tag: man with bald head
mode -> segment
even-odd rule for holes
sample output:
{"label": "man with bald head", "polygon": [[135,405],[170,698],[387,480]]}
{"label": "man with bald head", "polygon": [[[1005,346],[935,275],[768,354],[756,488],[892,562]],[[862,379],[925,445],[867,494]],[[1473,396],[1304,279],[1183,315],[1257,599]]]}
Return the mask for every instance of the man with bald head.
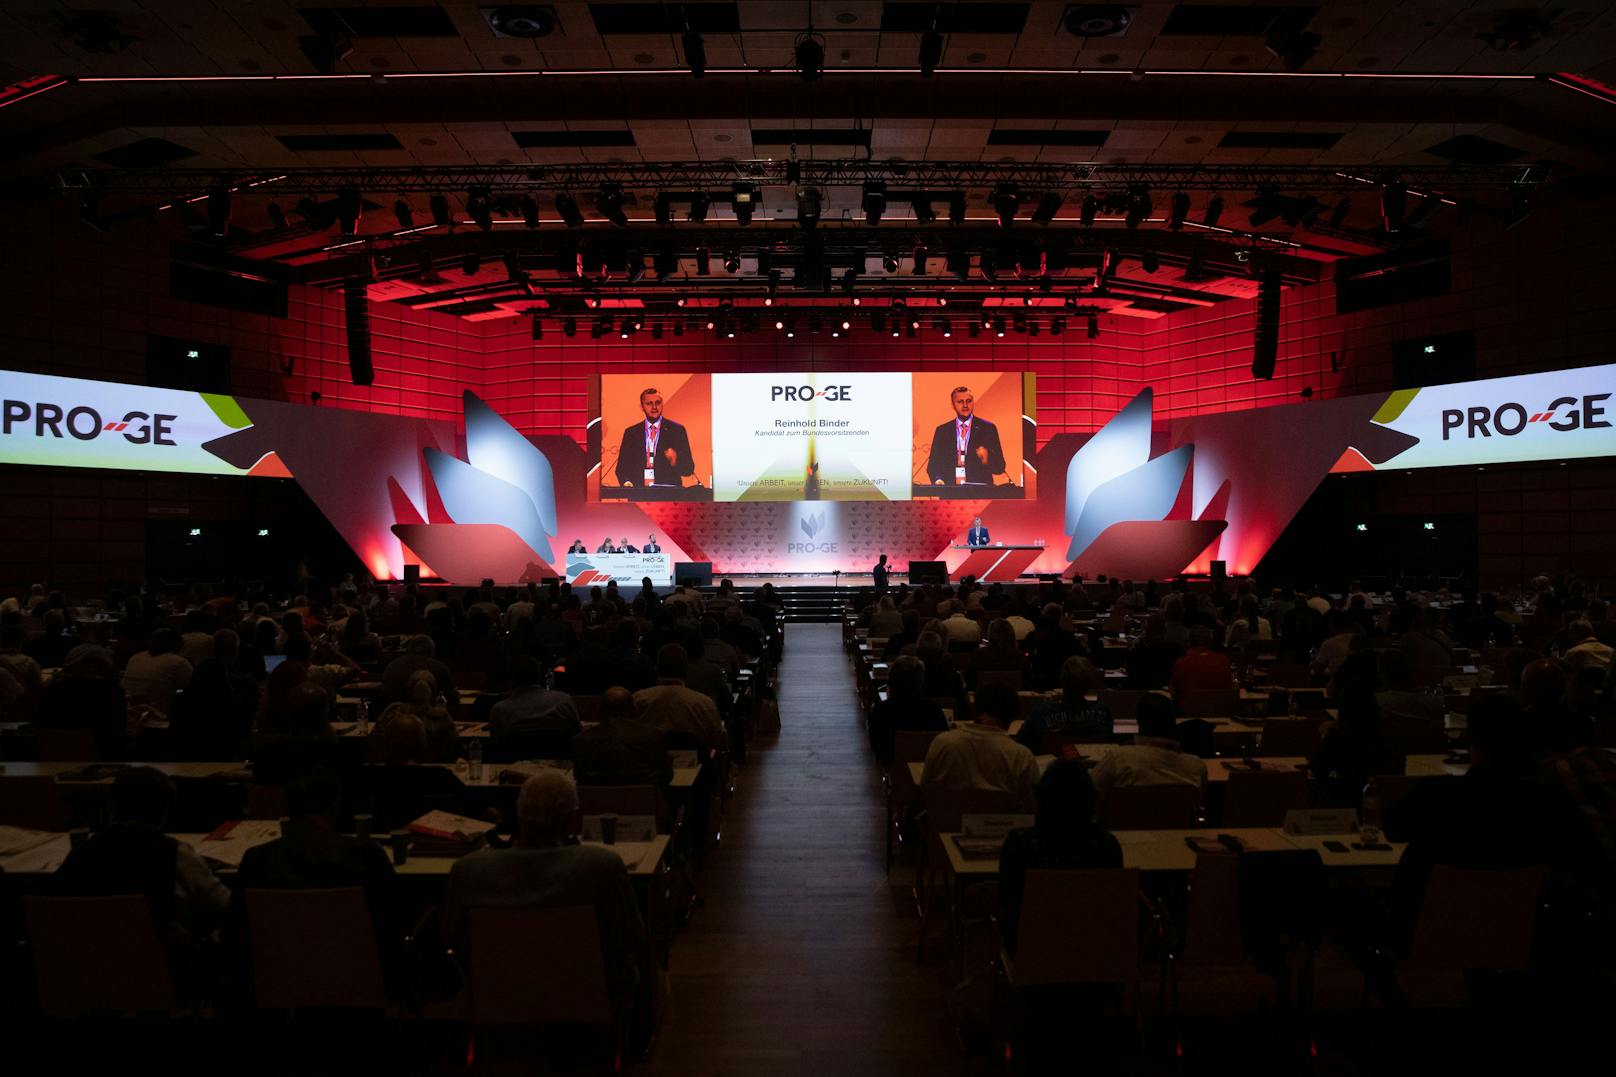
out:
{"label": "man with bald head", "polygon": [[673,777],[664,731],[636,718],[633,695],[624,687],[614,686],[601,695],[597,725],[579,732],[572,740],[573,772],[578,783],[585,785],[656,785],[665,789]]}
{"label": "man with bald head", "polygon": [[444,939],[460,954],[469,956],[473,920],[478,909],[544,908],[588,905],[594,909],[602,957],[613,1007],[621,1018],[629,1011],[636,987],[646,975],[644,929],[625,864],[615,849],[577,843],[582,821],[575,782],[566,772],[546,768],[525,781],[517,797],[517,839],[510,849],[483,849],[456,860],[449,873],[442,909]]}

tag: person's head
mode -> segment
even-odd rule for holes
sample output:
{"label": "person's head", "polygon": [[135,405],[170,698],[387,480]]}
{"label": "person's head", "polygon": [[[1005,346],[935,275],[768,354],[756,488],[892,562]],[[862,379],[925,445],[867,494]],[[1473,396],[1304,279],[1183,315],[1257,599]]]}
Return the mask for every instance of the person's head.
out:
{"label": "person's head", "polygon": [[607,722],[617,719],[628,719],[633,717],[634,713],[633,695],[627,688],[620,686],[612,686],[602,693],[598,709],[598,717],[601,722]]}
{"label": "person's head", "polygon": [[154,630],[150,635],[148,651],[153,655],[159,655],[178,652],[181,647],[181,638],[179,633],[170,627],[162,627]]}
{"label": "person's head", "polygon": [[287,782],[284,792],[289,819],[306,826],[312,824],[329,829],[337,819],[342,791],[341,781],[333,771],[323,766],[304,771]]}
{"label": "person's head", "polygon": [[1467,725],[1472,764],[1485,764],[1490,766],[1529,763],[1532,755],[1532,740],[1521,706],[1514,698],[1503,692],[1489,692],[1472,696]]}
{"label": "person's head", "polygon": [[213,657],[223,662],[233,664],[238,658],[240,651],[240,637],[233,629],[220,629],[213,634]]}
{"label": "person's head", "polygon": [[517,818],[520,841],[528,845],[555,845],[578,833],[582,822],[576,785],[572,776],[558,769],[545,768],[528,778],[521,787],[517,800]]}
{"label": "person's head", "polygon": [[628,539],[625,535],[620,541],[620,545],[625,547],[630,544]]}
{"label": "person's head", "polygon": [[989,623],[987,635],[988,644],[991,649],[1000,652],[1013,652],[1017,650],[1017,643],[1014,630],[1007,620],[1003,618],[998,618]]}
{"label": "person's head", "polygon": [[431,658],[435,656],[435,643],[430,635],[420,634],[411,637],[406,644],[404,650],[406,654]]}
{"label": "person's head", "polygon": [[963,421],[971,418],[974,411],[974,395],[968,387],[960,386],[952,390],[951,397],[951,403],[959,420]]}
{"label": "person's head", "polygon": [[291,687],[285,694],[283,707],[287,732],[298,735],[318,735],[329,731],[329,721],[330,697],[324,689],[315,682],[306,679]]}
{"label": "person's head", "polygon": [[640,405],[647,420],[651,422],[657,422],[662,417],[664,403],[662,394],[655,388],[643,389],[640,395]]}
{"label": "person's head", "polygon": [[1570,641],[1574,645],[1592,637],[1594,633],[1592,625],[1589,621],[1579,619],[1571,622],[1567,627],[1567,634]]}
{"label": "person's head", "polygon": [[418,764],[425,754],[427,746],[424,721],[408,708],[390,709],[382,715],[381,724],[382,753],[384,762],[392,764]]}
{"label": "person's head", "polygon": [[965,603],[956,598],[949,600],[948,609],[951,616],[963,616],[965,612]]}
{"label": "person's head", "polygon": [[656,671],[659,678],[683,681],[688,673],[689,656],[685,648],[677,643],[668,643],[659,648],[656,657]]}
{"label": "person's head", "polygon": [[1212,629],[1205,625],[1195,625],[1188,633],[1189,644],[1191,648],[1200,649],[1207,649],[1211,647],[1214,638]]}
{"label": "person's head", "polygon": [[1019,699],[1016,690],[1003,683],[994,683],[979,686],[975,694],[974,706],[976,719],[979,723],[995,725],[1001,729],[1006,728],[1020,716]]}
{"label": "person's head", "polygon": [[1557,661],[1547,658],[1539,658],[1527,664],[1521,674],[1521,699],[1527,709],[1552,706],[1560,702],[1564,696],[1566,687],[1565,671]]}
{"label": "person's head", "polygon": [[1081,656],[1071,656],[1064,660],[1059,670],[1059,681],[1063,697],[1069,706],[1078,702],[1099,680],[1098,670],[1088,658]]}
{"label": "person's head", "polygon": [[116,823],[140,826],[161,830],[175,801],[175,788],[171,780],[155,768],[142,766],[122,772],[114,778],[111,793],[110,818]]}
{"label": "person's head", "polygon": [[910,698],[919,696],[924,686],[925,678],[925,665],[921,659],[913,655],[900,655],[891,662],[888,675],[889,699]]}
{"label": "person's head", "polygon": [[1136,705],[1136,717],[1139,735],[1163,739],[1177,739],[1177,729],[1173,705],[1170,697],[1154,692],[1148,692],[1141,696]]}
{"label": "person's head", "polygon": [[902,610],[902,630],[904,634],[913,636],[918,633],[921,621],[921,615],[917,609],[912,607]]}
{"label": "person's head", "polygon": [[1037,787],[1035,826],[1040,836],[1046,840],[1065,834],[1083,831],[1094,825],[1098,807],[1098,795],[1083,759],[1056,759],[1045,771]]}
{"label": "person's head", "polygon": [[933,631],[922,631],[916,641],[916,653],[923,662],[947,661],[947,653],[946,644],[942,635]]}
{"label": "person's head", "polygon": [[973,518],[973,528],[978,529],[982,527],[982,518],[978,516]]}
{"label": "person's head", "polygon": [[544,678],[543,669],[537,659],[528,655],[520,655],[511,659],[507,667],[507,678],[513,688],[520,688],[541,684]]}
{"label": "person's head", "polygon": [[1399,649],[1388,649],[1379,656],[1378,666],[1380,683],[1388,691],[1411,692],[1416,690],[1417,684],[1413,668],[1406,655]]}
{"label": "person's head", "polygon": [[879,557],[878,563],[882,565],[886,564],[888,560],[888,556],[883,552]]}

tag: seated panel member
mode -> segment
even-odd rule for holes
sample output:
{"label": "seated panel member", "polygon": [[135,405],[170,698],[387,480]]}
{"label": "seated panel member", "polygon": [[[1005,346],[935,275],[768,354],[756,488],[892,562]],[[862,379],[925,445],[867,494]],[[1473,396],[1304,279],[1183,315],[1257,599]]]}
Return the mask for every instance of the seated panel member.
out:
{"label": "seated panel member", "polygon": [[618,482],[625,487],[660,485],[681,486],[683,477],[694,475],[695,468],[687,432],[682,425],[663,416],[663,395],[653,387],[639,394],[644,420],[624,429],[614,472]]}
{"label": "seated panel member", "polygon": [[630,544],[628,539],[625,535],[622,539],[620,544],[617,548],[617,552],[632,554],[641,552],[638,549]]}
{"label": "seated panel member", "polygon": [[603,539],[601,543],[594,552],[598,554],[620,552],[609,537]]}
{"label": "seated panel member", "polygon": [[646,545],[642,547],[640,552],[650,554],[661,553],[662,549],[657,542],[654,534],[649,534],[647,540]]}
{"label": "seated panel member", "polygon": [[587,554],[589,551],[581,538],[575,538],[572,542],[567,551],[568,554]]}
{"label": "seated panel member", "polygon": [[969,388],[960,385],[951,392],[951,401],[956,417],[936,427],[927,463],[927,476],[934,485],[992,484],[995,476],[1005,472],[1006,464],[997,429],[993,423],[974,414],[974,395]]}

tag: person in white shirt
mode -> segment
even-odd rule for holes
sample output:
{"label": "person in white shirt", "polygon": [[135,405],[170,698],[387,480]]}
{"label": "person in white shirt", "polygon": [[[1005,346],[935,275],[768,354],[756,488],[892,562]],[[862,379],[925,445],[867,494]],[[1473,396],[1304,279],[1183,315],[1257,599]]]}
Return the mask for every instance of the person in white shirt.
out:
{"label": "person in white shirt", "polygon": [[1020,711],[1016,691],[1003,684],[989,684],[977,689],[974,722],[960,724],[933,739],[924,764],[921,786],[923,794],[932,790],[996,790],[1009,794],[1017,806],[1029,811],[1035,808],[1035,790],[1041,773],[1032,752],[1009,736],[1008,727]]}
{"label": "person in white shirt", "polygon": [[1225,647],[1241,647],[1253,642],[1272,640],[1272,628],[1270,620],[1259,615],[1259,605],[1254,595],[1247,595],[1241,600],[1239,616],[1228,625],[1224,643]]}
{"label": "person in white shirt", "polygon": [[1138,702],[1136,713],[1139,731],[1131,745],[1121,745],[1113,748],[1103,756],[1092,772],[1095,785],[1103,793],[1111,787],[1186,784],[1203,789],[1207,774],[1206,765],[1200,758],[1182,751],[1177,738],[1176,722],[1170,697],[1148,692]]}
{"label": "person in white shirt", "polygon": [[1023,641],[1036,630],[1036,624],[1019,612],[1013,612],[1005,619],[1012,629],[1018,643]]}
{"label": "person in white shirt", "polygon": [[966,647],[974,647],[980,644],[982,637],[982,629],[980,623],[966,614],[964,603],[957,599],[950,602],[950,616],[942,622],[951,648]]}
{"label": "person in white shirt", "polygon": [[129,659],[122,678],[122,687],[130,701],[143,700],[165,715],[172,705],[175,694],[189,685],[193,672],[192,666],[179,652],[181,641],[177,631],[165,627],[152,631],[148,650],[134,655]]}
{"label": "person in white shirt", "polygon": [[1327,616],[1332,612],[1333,606],[1329,599],[1322,594],[1319,589],[1315,588],[1306,600],[1306,604],[1323,616]]}
{"label": "person in white shirt", "polygon": [[1566,663],[1573,668],[1607,669],[1612,665],[1613,648],[1597,639],[1594,634],[1593,625],[1587,620],[1575,620],[1568,626],[1567,633],[1572,645],[1565,652],[1563,656]]}

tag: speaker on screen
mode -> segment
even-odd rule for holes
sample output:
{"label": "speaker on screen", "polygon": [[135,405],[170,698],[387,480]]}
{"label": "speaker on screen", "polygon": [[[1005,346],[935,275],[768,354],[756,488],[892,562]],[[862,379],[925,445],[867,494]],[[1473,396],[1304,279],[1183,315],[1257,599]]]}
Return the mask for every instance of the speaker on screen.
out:
{"label": "speaker on screen", "polygon": [[419,584],[420,580],[420,565],[417,563],[406,563],[403,567],[402,581],[407,585]]}
{"label": "speaker on screen", "polygon": [[352,382],[356,385],[368,386],[374,382],[374,372],[371,353],[371,337],[366,287],[362,282],[349,281],[344,291],[348,353]]}
{"label": "speaker on screen", "polygon": [[908,572],[908,581],[912,584],[947,584],[947,570],[946,563],[942,561],[910,561]]}
{"label": "speaker on screen", "polygon": [[1280,311],[1280,295],[1281,281],[1279,273],[1274,270],[1264,270],[1260,278],[1256,312],[1252,373],[1255,378],[1267,380],[1273,377],[1276,369]]}
{"label": "speaker on screen", "polygon": [[712,586],[712,563],[705,562],[679,562],[674,564],[674,583],[689,586]]}

